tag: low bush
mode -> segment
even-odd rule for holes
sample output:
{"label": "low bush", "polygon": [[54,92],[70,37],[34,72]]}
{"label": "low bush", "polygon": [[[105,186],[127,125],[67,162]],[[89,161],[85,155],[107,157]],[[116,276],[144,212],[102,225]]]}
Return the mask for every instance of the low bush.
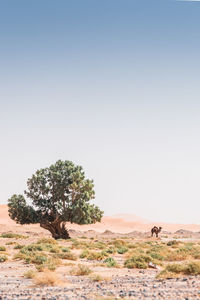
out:
{"label": "low bush", "polygon": [[70,252],[69,248],[63,247],[65,248],[60,249],[63,251],[61,252],[67,253],[65,252]]}
{"label": "low bush", "polygon": [[176,240],[172,240],[168,242],[167,241],[167,246],[172,246],[180,244],[178,243],[180,242]]}
{"label": "low bush", "polygon": [[42,238],[38,240],[37,243],[38,244],[46,244],[57,245],[57,241],[51,238]]}
{"label": "low bush", "polygon": [[117,265],[117,263],[114,258],[110,257],[109,257],[105,259],[104,262],[105,264],[106,262],[106,266],[110,268],[111,267],[116,267]]}
{"label": "low bush", "polygon": [[50,247],[49,252],[52,253],[59,253],[60,252],[60,248],[57,246],[52,246],[54,247]]}
{"label": "low bush", "polygon": [[62,284],[62,281],[60,279],[55,273],[48,270],[45,270],[44,272],[36,274],[34,277],[34,281],[35,285],[44,286],[58,286]]}
{"label": "low bush", "polygon": [[87,258],[89,260],[99,260],[97,261],[102,260],[105,258],[105,254],[101,252],[92,252],[92,251],[88,253]]}
{"label": "low bush", "polygon": [[52,256],[55,258],[70,260],[74,260],[73,261],[77,260],[77,256],[71,252],[67,252],[65,253],[57,253]]}
{"label": "low bush", "polygon": [[91,274],[89,278],[93,281],[96,282],[104,281],[108,281],[109,279],[106,277],[104,277],[99,274]]}
{"label": "low bush", "polygon": [[4,255],[0,255],[0,263],[3,262],[5,262],[7,259],[8,258]]}
{"label": "low bush", "polygon": [[21,249],[25,246],[23,245],[18,244],[14,246],[14,249]]}
{"label": "low bush", "polygon": [[105,243],[101,242],[103,241],[99,241],[95,243],[93,247],[95,249],[101,249],[99,250],[105,249],[106,246]]}
{"label": "low bush", "polygon": [[186,260],[188,256],[187,252],[183,251],[182,251],[179,249],[175,251],[171,251],[166,257],[165,260],[168,261],[172,261],[170,262],[177,261],[181,261]]}
{"label": "low bush", "polygon": [[33,279],[35,277],[36,273],[36,271],[34,270],[28,270],[28,271],[24,273],[24,277],[28,279]]}
{"label": "low bush", "polygon": [[112,244],[117,248],[119,248],[126,245],[127,242],[123,240],[119,239],[117,239],[113,241]]}
{"label": "low bush", "polygon": [[8,238],[23,239],[27,239],[28,237],[29,236],[24,236],[19,234],[11,233],[2,233],[0,236],[0,237],[4,238]]}
{"label": "low bush", "polygon": [[116,248],[114,247],[110,247],[105,250],[107,252],[105,253],[112,254],[116,253]]}
{"label": "low bush", "polygon": [[192,261],[186,264],[170,264],[166,266],[164,270],[159,273],[157,277],[160,278],[169,278],[169,276],[175,277],[173,276],[176,275],[199,275],[200,273],[200,262],[196,262]]}
{"label": "low bush", "polygon": [[117,253],[119,254],[123,254],[127,252],[128,250],[128,248],[126,247],[121,247],[117,249]]}
{"label": "low bush", "polygon": [[0,246],[0,251],[6,251],[6,247],[4,246]]}
{"label": "low bush", "polygon": [[82,258],[87,258],[87,257],[89,253],[90,252],[86,249],[84,250],[83,250],[79,257]]}
{"label": "low bush", "polygon": [[89,275],[92,271],[90,268],[85,265],[83,265],[79,264],[79,265],[75,267],[70,270],[70,274],[73,275],[78,276]]}
{"label": "low bush", "polygon": [[144,269],[148,268],[148,263],[153,260],[152,259],[150,256],[146,255],[143,255],[139,256],[133,256],[125,261],[124,264],[125,267],[129,268],[133,268]]}

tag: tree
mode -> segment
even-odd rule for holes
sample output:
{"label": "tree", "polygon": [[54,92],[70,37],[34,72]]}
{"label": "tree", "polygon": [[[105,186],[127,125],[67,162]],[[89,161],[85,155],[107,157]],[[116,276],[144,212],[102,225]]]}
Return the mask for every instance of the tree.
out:
{"label": "tree", "polygon": [[103,211],[93,204],[89,204],[89,200],[94,199],[95,194],[93,181],[85,178],[85,174],[82,167],[74,165],[71,161],[63,161],[59,160],[48,168],[37,170],[35,174],[27,181],[27,190],[24,192],[28,199],[28,202],[23,195],[14,195],[8,200],[9,216],[19,224],[34,224],[39,223],[42,228],[49,230],[55,239],[61,238],[65,239],[69,238],[69,234],[66,228],[65,229],[66,222],[81,224],[91,224],[96,222],[100,222],[103,215]]}

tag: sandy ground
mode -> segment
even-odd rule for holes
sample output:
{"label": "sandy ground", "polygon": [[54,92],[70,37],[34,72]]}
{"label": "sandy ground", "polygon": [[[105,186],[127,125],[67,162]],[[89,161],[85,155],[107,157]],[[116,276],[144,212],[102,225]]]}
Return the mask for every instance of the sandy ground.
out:
{"label": "sandy ground", "polygon": [[[8,253],[8,261],[0,264],[0,300],[11,300],[15,299],[22,300],[40,300],[55,300],[59,299],[64,300],[76,300],[129,299],[171,299],[175,300],[183,299],[187,300],[196,299],[200,299],[200,276],[189,276],[181,279],[159,280],[155,278],[160,269],[155,269],[140,270],[123,268],[106,268],[97,263],[96,266],[92,265],[93,271],[97,274],[109,279],[108,281],[92,282],[88,276],[73,276],[69,275],[70,263],[59,267],[56,272],[62,280],[62,286],[48,287],[39,287],[33,286],[32,280],[26,279],[23,275],[25,271],[34,268],[34,265],[26,264],[19,260],[14,261],[12,257],[19,250],[15,250],[13,245],[8,243],[12,240],[0,238],[0,245],[5,245]],[[119,237],[127,237],[134,242],[156,240],[150,237],[150,230],[153,224],[147,221],[132,215],[118,215],[111,217],[104,217],[101,223],[88,226],[80,226],[69,223],[70,235],[75,238],[83,236],[89,238],[94,238],[98,240]],[[0,234],[6,232],[13,232],[28,235],[28,239],[12,241],[25,245],[36,242],[40,237],[50,237],[50,233],[36,225],[16,225],[8,216],[7,205],[0,205]],[[174,238],[182,240],[200,240],[200,225],[190,224],[191,225],[175,224],[157,224],[164,228],[159,240],[164,241]],[[115,258],[119,264],[123,265],[123,257],[117,254]],[[79,263],[90,264],[86,259],[79,260],[72,263],[75,265]],[[63,241],[63,245],[68,245],[69,241]]]}
{"label": "sandy ground", "polygon": [[[123,215],[107,216],[103,217],[101,223],[98,223],[90,225],[85,225],[67,224],[67,228],[78,231],[94,230],[98,232],[103,232],[107,230],[117,233],[128,233],[134,231],[146,232],[150,230],[154,225],[162,227],[164,231],[176,232],[177,230],[182,229],[191,231],[196,232],[200,232],[200,224],[179,224],[157,223],[152,223],[147,220],[141,218],[134,215],[122,214]],[[25,231],[46,232],[38,225],[24,225],[23,227],[20,225],[16,225],[16,223],[9,218],[8,213],[8,209],[7,205],[0,205],[0,225],[3,230],[3,226],[7,230],[12,230],[13,226],[18,228],[20,230]]]}

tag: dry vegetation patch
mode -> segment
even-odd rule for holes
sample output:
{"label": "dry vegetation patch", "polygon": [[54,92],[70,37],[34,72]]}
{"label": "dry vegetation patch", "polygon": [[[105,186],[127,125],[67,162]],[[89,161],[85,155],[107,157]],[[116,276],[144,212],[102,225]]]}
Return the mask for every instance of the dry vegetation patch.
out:
{"label": "dry vegetation patch", "polygon": [[39,273],[38,273],[34,276],[33,281],[34,279],[34,284],[38,286],[58,286],[63,285],[63,282],[57,274],[48,270],[43,271],[45,272]]}
{"label": "dry vegetation patch", "polygon": [[93,272],[92,271],[88,266],[82,264],[78,264],[78,265],[74,267],[69,271],[70,275],[81,276],[88,275]]}
{"label": "dry vegetation patch", "polygon": [[163,270],[158,274],[157,278],[171,278],[183,275],[200,275],[200,262],[194,261],[190,261],[192,262],[185,263],[181,263],[169,264],[165,266],[164,270]]}

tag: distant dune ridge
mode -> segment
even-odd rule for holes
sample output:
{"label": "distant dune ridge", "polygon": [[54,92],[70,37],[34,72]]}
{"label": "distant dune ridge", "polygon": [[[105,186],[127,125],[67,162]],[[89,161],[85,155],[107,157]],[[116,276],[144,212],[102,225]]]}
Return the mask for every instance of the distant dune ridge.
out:
{"label": "distant dune ridge", "polygon": [[[106,216],[102,218],[102,222],[90,225],[67,224],[67,228],[80,231],[93,230],[99,232],[103,232],[107,230],[117,233],[128,233],[133,231],[137,231],[146,232],[151,230],[151,227],[155,225],[163,227],[163,231],[167,231],[174,232],[181,229],[187,230],[195,232],[200,232],[200,224],[179,224],[157,223],[153,223],[145,219],[136,216],[131,214],[116,214],[112,216]],[[17,224],[12,220],[11,220],[8,214],[8,209],[7,205],[0,205],[0,227],[5,228],[9,230],[13,230],[13,227],[23,227],[27,230],[41,231],[45,231],[38,225],[22,225]]]}

